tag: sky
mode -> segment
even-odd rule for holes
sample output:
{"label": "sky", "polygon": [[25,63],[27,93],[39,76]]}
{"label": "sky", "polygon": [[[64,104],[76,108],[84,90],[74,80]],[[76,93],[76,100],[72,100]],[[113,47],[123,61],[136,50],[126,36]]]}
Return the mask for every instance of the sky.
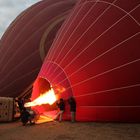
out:
{"label": "sky", "polygon": [[1,38],[7,28],[10,24],[19,14],[30,6],[39,1],[42,1],[40,0],[0,0],[0,38]]}

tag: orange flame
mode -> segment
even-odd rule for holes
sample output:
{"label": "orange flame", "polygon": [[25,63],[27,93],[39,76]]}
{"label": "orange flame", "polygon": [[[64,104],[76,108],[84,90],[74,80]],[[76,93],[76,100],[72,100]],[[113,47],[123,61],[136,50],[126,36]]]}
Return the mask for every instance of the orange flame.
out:
{"label": "orange flame", "polygon": [[57,93],[58,94],[65,92],[66,90],[63,86],[59,85],[54,85],[53,87]]}
{"label": "orange flame", "polygon": [[23,106],[28,107],[35,106],[44,104],[48,104],[52,105],[56,100],[55,92],[54,91],[52,87],[51,90],[48,91],[41,95],[37,98],[31,102],[25,103],[25,105]]}

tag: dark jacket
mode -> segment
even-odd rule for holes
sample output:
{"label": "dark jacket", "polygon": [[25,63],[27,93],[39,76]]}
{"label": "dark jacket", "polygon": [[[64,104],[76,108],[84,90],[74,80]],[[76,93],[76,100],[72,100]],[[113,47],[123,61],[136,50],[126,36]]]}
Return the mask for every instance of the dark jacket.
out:
{"label": "dark jacket", "polygon": [[27,123],[29,119],[30,115],[28,111],[24,109],[23,110],[21,113],[21,120],[23,123]]}
{"label": "dark jacket", "polygon": [[76,112],[76,102],[74,98],[70,98],[68,101],[68,102],[70,106],[70,111],[72,112]]}
{"label": "dark jacket", "polygon": [[57,103],[58,108],[62,111],[66,110],[65,109],[65,105],[64,100],[60,100],[60,101],[61,102]]}

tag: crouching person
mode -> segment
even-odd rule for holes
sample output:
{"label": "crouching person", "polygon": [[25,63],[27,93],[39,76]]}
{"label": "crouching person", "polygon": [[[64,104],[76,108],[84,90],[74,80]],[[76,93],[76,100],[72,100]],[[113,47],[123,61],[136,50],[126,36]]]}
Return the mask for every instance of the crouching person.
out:
{"label": "crouching person", "polygon": [[30,115],[30,114],[25,107],[24,107],[21,113],[21,121],[24,127],[27,123],[28,123]]}
{"label": "crouching person", "polygon": [[29,112],[30,115],[29,118],[30,125],[35,124],[36,120],[36,117],[37,115],[35,111],[30,109]]}

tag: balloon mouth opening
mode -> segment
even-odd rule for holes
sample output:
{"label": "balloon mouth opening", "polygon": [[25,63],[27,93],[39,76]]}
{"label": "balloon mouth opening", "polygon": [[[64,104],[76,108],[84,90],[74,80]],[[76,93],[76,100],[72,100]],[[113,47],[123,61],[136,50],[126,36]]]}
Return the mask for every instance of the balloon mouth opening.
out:
{"label": "balloon mouth opening", "polygon": [[40,117],[39,118],[37,122],[37,123],[41,123],[46,122],[53,121],[54,116],[56,115],[56,111],[57,109],[56,104],[57,96],[54,89],[50,83],[46,78],[39,77],[39,79],[38,77],[34,84],[33,91],[32,95],[31,102],[27,102],[25,105],[25,107],[30,107],[34,110],[38,110],[37,111]]}
{"label": "balloon mouth opening", "polygon": [[46,92],[50,90],[52,87],[49,81],[50,80],[45,79],[47,78],[39,77],[37,82],[39,87],[39,93],[41,94]]}
{"label": "balloon mouth opening", "polygon": [[50,82],[43,78],[39,78],[38,83],[37,81],[38,88],[39,89],[35,91],[38,92],[36,97],[31,99],[33,100],[32,101],[25,104],[25,107],[29,107],[40,106],[46,104],[52,105],[52,104],[56,102],[57,99],[56,96],[55,92],[53,88],[50,84]]}

